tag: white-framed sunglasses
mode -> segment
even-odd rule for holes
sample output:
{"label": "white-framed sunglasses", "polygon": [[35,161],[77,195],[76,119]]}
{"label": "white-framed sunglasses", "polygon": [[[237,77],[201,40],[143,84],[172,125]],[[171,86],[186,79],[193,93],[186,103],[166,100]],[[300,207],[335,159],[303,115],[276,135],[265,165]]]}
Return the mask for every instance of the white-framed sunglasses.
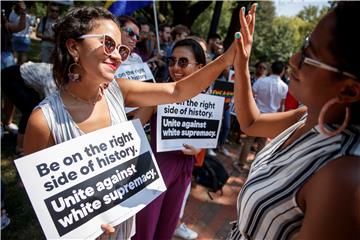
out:
{"label": "white-framed sunglasses", "polygon": [[312,66],[326,70],[334,72],[339,73],[352,78],[356,79],[358,78],[354,75],[350,73],[343,71],[339,70],[339,69],[329,65],[317,60],[307,57],[306,58],[305,49],[309,47],[310,41],[309,35],[308,37],[306,37],[303,43],[301,50],[301,57],[298,68],[301,69],[302,66],[304,62],[305,63]]}
{"label": "white-framed sunglasses", "polygon": [[116,50],[118,50],[119,55],[120,53],[121,59],[122,61],[126,61],[129,56],[131,52],[129,48],[125,45],[121,45],[116,46],[116,43],[114,39],[108,35],[104,34],[100,35],[94,34],[89,34],[87,35],[82,35],[77,39],[96,38],[101,39],[104,41],[102,43],[104,52],[106,55],[110,55]]}

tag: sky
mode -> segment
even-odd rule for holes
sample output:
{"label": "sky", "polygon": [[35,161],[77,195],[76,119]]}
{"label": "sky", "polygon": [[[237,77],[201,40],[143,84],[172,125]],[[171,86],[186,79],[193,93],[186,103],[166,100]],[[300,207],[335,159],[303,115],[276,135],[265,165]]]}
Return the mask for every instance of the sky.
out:
{"label": "sky", "polygon": [[293,16],[295,15],[305,7],[303,6],[313,5],[318,6],[320,10],[323,6],[327,6],[329,5],[327,1],[325,0],[275,0],[274,3],[275,3],[276,11],[276,15],[279,16],[283,15],[288,16]]}

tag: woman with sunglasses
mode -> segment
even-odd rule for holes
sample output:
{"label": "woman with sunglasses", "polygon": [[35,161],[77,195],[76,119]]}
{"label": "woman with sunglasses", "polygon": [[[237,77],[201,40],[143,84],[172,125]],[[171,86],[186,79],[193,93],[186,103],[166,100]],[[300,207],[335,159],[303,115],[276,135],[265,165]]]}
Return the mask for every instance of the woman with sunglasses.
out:
{"label": "woman with sunglasses", "polygon": [[[169,83],[147,83],[122,79],[114,79],[114,73],[121,63],[126,60],[130,52],[129,48],[121,44],[121,32],[116,20],[112,14],[103,8],[89,7],[71,8],[54,28],[56,40],[55,44],[53,73],[58,90],[41,102],[33,111],[27,125],[24,142],[24,153],[29,154],[69,140],[93,131],[123,122],[127,120],[123,105],[132,106],[153,106],[166,103],[181,102],[196,95],[208,86],[226,66],[232,64],[235,52],[233,48],[200,71],[180,81]],[[129,239],[134,233],[133,217],[117,226],[114,234],[116,239]],[[114,232],[113,228],[108,225],[104,225],[107,233]]]}
{"label": "woman with sunglasses", "polygon": [[248,66],[252,44],[255,21],[254,6],[246,18],[244,11],[240,13],[241,33],[237,33],[237,52],[234,64],[235,68],[235,103],[238,120],[243,131],[250,135],[274,138],[256,157],[251,167],[247,181],[242,187],[238,200],[238,218],[229,239],[325,239],[358,239],[360,235],[360,128],[359,108],[360,100],[360,71],[359,58],[360,54],[359,35],[354,35],[354,19],[358,19],[360,4],[356,2],[339,2],[331,11],[322,18],[304,44],[302,49],[291,57],[289,64],[291,70],[289,90],[297,100],[301,101],[306,107],[280,113],[260,114],[253,99]]}
{"label": "woman with sunglasses", "polygon": [[[189,145],[185,145],[182,151],[156,152],[156,134],[157,132],[156,125],[157,116],[152,108],[142,108],[133,118],[140,118],[141,122],[146,123],[150,118],[151,134],[151,146],[167,188],[168,189],[136,215],[136,234],[132,240],[153,239],[171,239],[177,226],[182,205],[185,193],[190,183],[195,157],[201,150]],[[184,39],[175,43],[171,55],[168,59],[168,63],[171,82],[177,82],[187,77],[206,65],[206,58],[204,50],[196,40],[192,39]],[[197,235],[196,233],[186,228],[187,232],[192,232],[187,239],[195,239],[190,235]]]}

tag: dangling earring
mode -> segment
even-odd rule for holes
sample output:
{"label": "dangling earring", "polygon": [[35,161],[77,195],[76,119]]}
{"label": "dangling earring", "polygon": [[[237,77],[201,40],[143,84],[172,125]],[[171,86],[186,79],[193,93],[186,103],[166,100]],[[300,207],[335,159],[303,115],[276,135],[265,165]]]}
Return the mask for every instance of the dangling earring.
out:
{"label": "dangling earring", "polygon": [[77,82],[77,83],[81,81],[81,78],[80,74],[79,74],[71,71],[76,67],[82,68],[81,67],[78,63],[78,60],[76,56],[73,63],[68,67],[68,76],[69,80],[73,82]]}
{"label": "dangling earring", "polygon": [[319,128],[321,133],[330,137],[334,136],[342,132],[347,126],[349,121],[350,115],[350,111],[349,107],[346,107],[346,113],[345,118],[342,124],[338,129],[334,131],[330,131],[325,128],[324,125],[324,120],[326,111],[330,108],[333,104],[340,103],[340,101],[339,99],[335,97],[327,102],[322,108],[318,119],[319,124]]}

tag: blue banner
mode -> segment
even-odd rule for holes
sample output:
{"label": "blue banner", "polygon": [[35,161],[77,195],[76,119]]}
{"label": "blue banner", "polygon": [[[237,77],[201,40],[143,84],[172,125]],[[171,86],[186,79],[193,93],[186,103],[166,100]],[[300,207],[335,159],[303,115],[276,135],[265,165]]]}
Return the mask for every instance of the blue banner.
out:
{"label": "blue banner", "polygon": [[117,16],[126,15],[130,15],[135,11],[139,9],[143,8],[149,5],[154,1],[151,0],[147,0],[143,1],[107,1],[105,5],[105,8],[109,8],[108,9],[113,15]]}

